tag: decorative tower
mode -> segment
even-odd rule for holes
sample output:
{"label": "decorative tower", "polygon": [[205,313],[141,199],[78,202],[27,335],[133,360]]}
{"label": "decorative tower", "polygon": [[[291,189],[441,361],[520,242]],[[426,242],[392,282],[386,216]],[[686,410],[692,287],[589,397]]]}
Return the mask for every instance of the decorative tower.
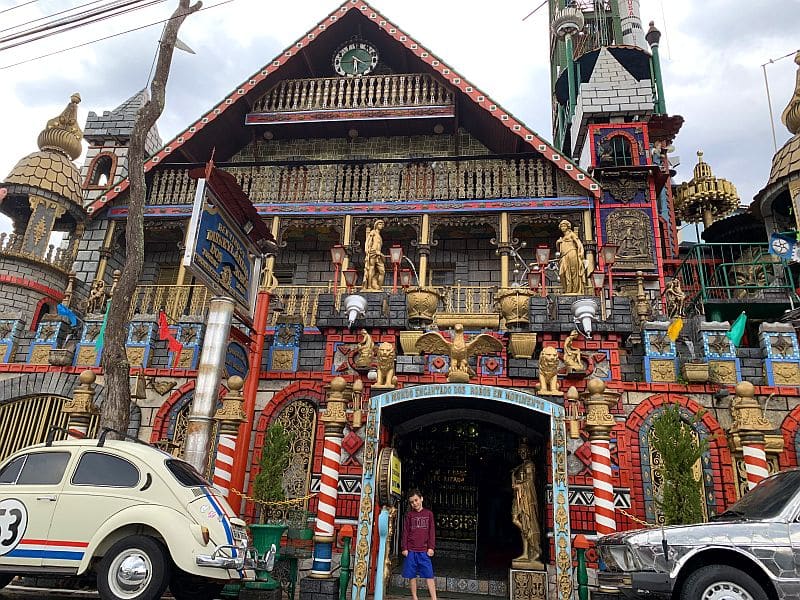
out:
{"label": "decorative tower", "polygon": [[[81,172],[81,180],[86,191],[86,200],[90,203],[96,200],[115,183],[124,179],[128,174],[128,152],[131,134],[137,113],[148,100],[149,96],[147,89],[143,89],[111,111],[104,111],[102,116],[90,111],[86,121],[84,137],[90,143]],[[163,144],[155,125],[147,135],[145,147],[147,156],[155,153]]]}
{"label": "decorative tower", "polygon": [[[70,271],[77,249],[77,242],[83,234],[87,216],[82,204],[82,193],[78,169],[73,162],[81,153],[82,132],[77,122],[77,106],[81,99],[76,92],[62,113],[49,120],[37,140],[40,150],[21,159],[0,186],[6,191],[0,210],[13,220],[13,234],[0,234],[0,271],[17,274],[0,282],[0,290],[5,288],[6,310],[19,311],[27,324],[43,312],[45,304],[55,312],[55,304],[69,298]],[[57,248],[50,242],[53,231],[66,233],[67,246]]]}
{"label": "decorative tower", "polygon": [[698,162],[694,169],[694,175],[693,179],[679,186],[675,199],[675,212],[684,221],[691,223],[703,222],[704,227],[709,227],[717,220],[732,214],[737,208],[739,204],[739,197],[735,187],[731,182],[714,176],[711,167],[703,159],[703,151],[697,151]]}

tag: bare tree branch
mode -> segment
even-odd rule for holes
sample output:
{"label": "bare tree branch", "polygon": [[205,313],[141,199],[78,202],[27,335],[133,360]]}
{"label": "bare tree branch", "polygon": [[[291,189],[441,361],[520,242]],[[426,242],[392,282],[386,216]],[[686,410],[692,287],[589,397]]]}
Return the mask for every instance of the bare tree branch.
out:
{"label": "bare tree branch", "polygon": [[144,256],[144,243],[143,218],[146,193],[144,166],[146,158],[145,142],[148,134],[164,110],[166,87],[178,32],[184,20],[203,6],[200,1],[190,5],[189,0],[179,0],[178,5],[166,25],[160,41],[154,74],[150,89],[150,98],[139,111],[133,127],[128,154],[130,186],[125,241],[125,261],[120,278],[111,301],[105,335],[105,344],[102,350],[102,363],[107,391],[106,398],[101,407],[100,422],[101,427],[110,427],[123,432],[128,429],[130,409],[130,367],[125,346],[129,310],[128,301],[134,294],[142,273]]}

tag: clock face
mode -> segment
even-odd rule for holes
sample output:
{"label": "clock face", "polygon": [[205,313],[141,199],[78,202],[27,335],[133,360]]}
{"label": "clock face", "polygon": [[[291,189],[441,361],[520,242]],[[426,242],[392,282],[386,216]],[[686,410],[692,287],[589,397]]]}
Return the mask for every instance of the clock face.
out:
{"label": "clock face", "polygon": [[376,48],[367,42],[355,41],[346,44],[339,49],[334,56],[333,63],[334,68],[337,74],[350,77],[356,76],[365,75],[373,71],[378,62],[378,53]]}

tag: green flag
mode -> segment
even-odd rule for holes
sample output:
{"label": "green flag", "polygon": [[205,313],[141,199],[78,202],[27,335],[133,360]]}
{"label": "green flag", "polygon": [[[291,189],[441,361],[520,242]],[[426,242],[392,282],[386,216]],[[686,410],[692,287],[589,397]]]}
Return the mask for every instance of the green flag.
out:
{"label": "green flag", "polygon": [[109,299],[101,327],[95,341],[95,348],[98,355],[100,353],[104,344],[104,340],[107,323],[111,304],[111,299]]}
{"label": "green flag", "polygon": [[732,325],[730,330],[725,335],[733,342],[734,346],[738,348],[745,331],[745,327],[747,319],[745,312],[743,311],[737,318]]}

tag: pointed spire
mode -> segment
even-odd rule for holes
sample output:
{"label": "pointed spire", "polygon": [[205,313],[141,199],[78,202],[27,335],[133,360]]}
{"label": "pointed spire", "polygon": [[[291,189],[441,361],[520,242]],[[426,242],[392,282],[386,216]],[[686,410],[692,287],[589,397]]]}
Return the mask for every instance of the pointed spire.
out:
{"label": "pointed spire", "polygon": [[800,133],[800,51],[798,51],[794,60],[799,67],[796,78],[796,87],[793,95],[782,115],[781,119],[784,124],[791,133],[795,135]]}
{"label": "pointed spire", "polygon": [[45,128],[39,135],[37,141],[40,150],[51,150],[65,154],[73,160],[79,157],[82,151],[81,141],[83,134],[77,122],[77,106],[81,99],[80,94],[74,93],[71,97],[70,101],[66,108],[57,116],[48,121]]}

